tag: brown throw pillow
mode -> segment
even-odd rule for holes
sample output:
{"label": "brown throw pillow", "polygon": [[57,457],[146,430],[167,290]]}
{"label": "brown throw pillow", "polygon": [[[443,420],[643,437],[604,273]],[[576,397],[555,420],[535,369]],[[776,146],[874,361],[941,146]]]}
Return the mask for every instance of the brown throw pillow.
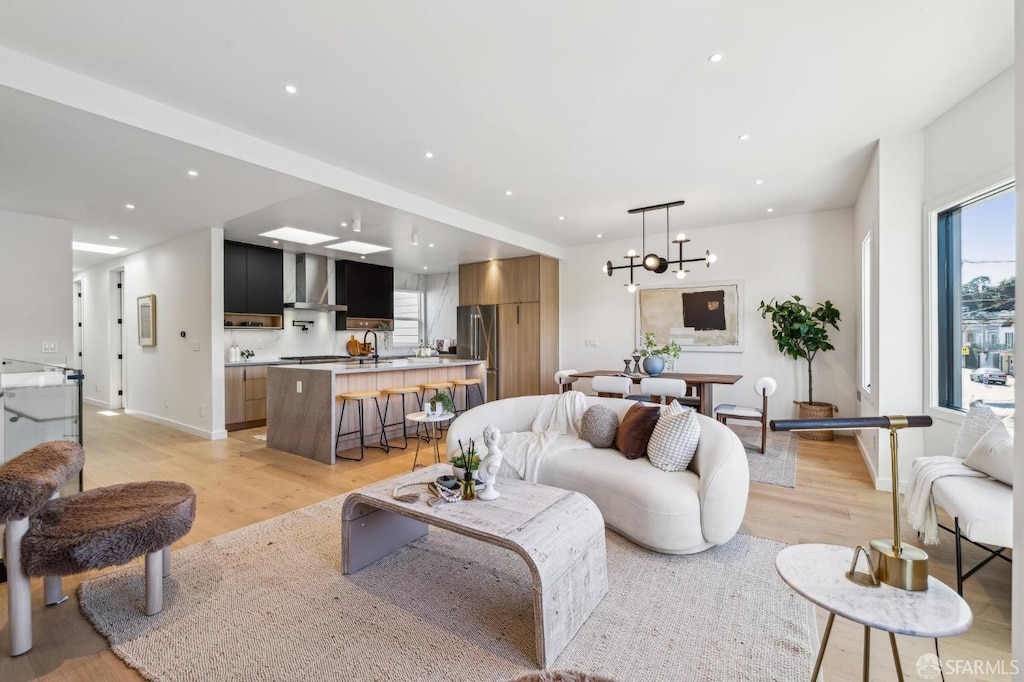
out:
{"label": "brown throw pillow", "polygon": [[622,418],[615,439],[615,447],[629,459],[636,459],[644,456],[646,452],[648,443],[660,416],[660,406],[645,406],[637,404],[630,408]]}

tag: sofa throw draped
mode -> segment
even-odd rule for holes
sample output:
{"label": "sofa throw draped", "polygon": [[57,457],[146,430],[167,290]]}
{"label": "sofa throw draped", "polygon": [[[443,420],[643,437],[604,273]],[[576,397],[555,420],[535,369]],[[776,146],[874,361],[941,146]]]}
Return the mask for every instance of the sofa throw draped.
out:
{"label": "sofa throw draped", "polygon": [[[570,391],[561,394],[544,396],[529,432],[511,432],[502,435],[499,443],[504,452],[502,471],[508,474],[513,472],[518,478],[531,482],[537,482],[538,472],[545,455],[559,437],[578,438],[581,418],[586,409],[586,399],[584,394],[578,391]],[[590,447],[588,442],[578,439],[579,447]]]}
{"label": "sofa throw draped", "polygon": [[938,519],[931,491],[934,481],[945,476],[987,477],[984,473],[976,471],[966,466],[960,458],[952,456],[917,457],[913,462],[904,500],[908,520],[913,528],[923,534],[925,545],[939,544]]}

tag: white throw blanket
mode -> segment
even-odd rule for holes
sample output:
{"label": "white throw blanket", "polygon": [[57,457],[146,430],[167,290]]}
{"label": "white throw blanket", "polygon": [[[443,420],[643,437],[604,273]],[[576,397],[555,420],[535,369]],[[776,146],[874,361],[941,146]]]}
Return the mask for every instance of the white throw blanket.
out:
{"label": "white throw blanket", "polygon": [[960,458],[948,456],[917,457],[913,462],[904,500],[908,520],[913,528],[924,534],[924,544],[928,545],[939,544],[938,521],[937,514],[931,493],[933,481],[946,476],[986,477],[986,474],[967,467]]}
{"label": "white throw blanket", "polygon": [[[586,400],[584,394],[578,391],[570,391],[561,394],[545,396],[542,400],[530,432],[514,432],[502,434],[499,443],[503,451],[502,471],[507,474],[512,473],[522,479],[530,482],[537,482],[538,472],[545,455],[560,436],[577,438],[579,434],[579,424],[586,407]],[[584,441],[580,441],[583,447],[591,447]]]}

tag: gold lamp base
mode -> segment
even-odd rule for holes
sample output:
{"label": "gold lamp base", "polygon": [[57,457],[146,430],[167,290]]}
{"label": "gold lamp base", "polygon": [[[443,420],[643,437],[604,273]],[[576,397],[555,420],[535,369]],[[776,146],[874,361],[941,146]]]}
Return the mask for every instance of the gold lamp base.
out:
{"label": "gold lamp base", "polygon": [[892,540],[886,539],[870,540],[871,560],[878,580],[895,588],[911,591],[925,591],[928,585],[928,556],[926,552],[913,546],[902,544],[897,551]]}

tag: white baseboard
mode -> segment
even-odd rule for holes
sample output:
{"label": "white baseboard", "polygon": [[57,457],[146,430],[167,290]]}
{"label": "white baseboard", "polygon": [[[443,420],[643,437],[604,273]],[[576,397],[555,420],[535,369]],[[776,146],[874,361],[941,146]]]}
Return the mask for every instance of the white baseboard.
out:
{"label": "white baseboard", "polygon": [[133,410],[126,408],[125,414],[136,417],[155,423],[170,427],[209,440],[216,440],[226,438],[226,430],[222,430],[214,431],[206,430],[140,411]]}
{"label": "white baseboard", "polygon": [[104,409],[110,409],[110,405],[109,402],[94,398],[87,397],[83,397],[83,402],[100,407]]}
{"label": "white baseboard", "polygon": [[865,445],[861,432],[857,432],[856,439],[858,447],[872,480],[873,485],[878,489],[878,480],[877,461],[870,451]]}

